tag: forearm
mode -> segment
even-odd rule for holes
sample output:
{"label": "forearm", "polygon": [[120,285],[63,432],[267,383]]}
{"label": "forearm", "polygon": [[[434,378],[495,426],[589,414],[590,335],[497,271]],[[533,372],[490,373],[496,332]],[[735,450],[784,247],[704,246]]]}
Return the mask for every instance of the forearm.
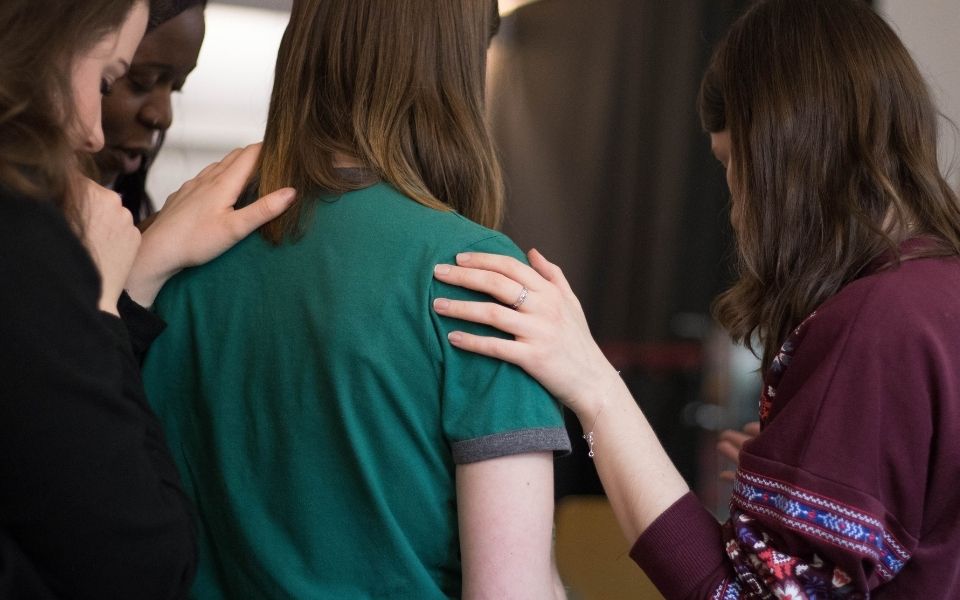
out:
{"label": "forearm", "polygon": [[689,491],[688,486],[667,455],[656,435],[623,381],[613,372],[603,389],[608,390],[599,398],[584,398],[576,404],[580,408],[577,413],[585,432],[592,432],[595,465],[616,516],[628,541],[632,544],[657,517]]}

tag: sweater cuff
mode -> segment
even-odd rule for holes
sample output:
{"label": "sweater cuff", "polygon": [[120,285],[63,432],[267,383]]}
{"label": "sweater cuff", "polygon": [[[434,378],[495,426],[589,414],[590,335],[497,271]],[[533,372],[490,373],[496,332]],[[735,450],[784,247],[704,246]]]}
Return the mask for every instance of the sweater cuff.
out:
{"label": "sweater cuff", "polygon": [[118,311],[127,329],[132,350],[138,361],[142,361],[147,350],[156,337],[160,335],[166,326],[165,322],[155,314],[132,300],[127,293],[123,292],[118,301]]}
{"label": "sweater cuff", "polygon": [[692,492],[688,492],[657,518],[638,539],[629,554],[667,599],[688,598],[692,592],[704,585],[706,579],[716,575],[724,566],[722,526],[702,505]]}

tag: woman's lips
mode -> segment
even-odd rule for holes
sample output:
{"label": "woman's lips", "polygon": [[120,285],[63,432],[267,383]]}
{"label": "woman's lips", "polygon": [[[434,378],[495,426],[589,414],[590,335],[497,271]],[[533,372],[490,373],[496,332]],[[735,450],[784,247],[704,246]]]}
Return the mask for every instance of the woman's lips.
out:
{"label": "woman's lips", "polygon": [[123,173],[130,174],[137,172],[143,163],[144,157],[144,152],[136,150],[130,150],[121,148],[116,150],[122,166]]}
{"label": "woman's lips", "polygon": [[144,148],[138,148],[114,146],[110,146],[98,159],[98,164],[100,164],[102,169],[128,175],[137,172],[141,167],[150,151]]}

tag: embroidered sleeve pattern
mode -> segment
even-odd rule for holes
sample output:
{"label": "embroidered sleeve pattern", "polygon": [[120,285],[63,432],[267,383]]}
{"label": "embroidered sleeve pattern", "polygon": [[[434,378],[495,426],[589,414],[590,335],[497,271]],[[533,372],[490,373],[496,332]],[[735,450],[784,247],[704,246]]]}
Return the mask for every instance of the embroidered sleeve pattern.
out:
{"label": "embroidered sleeve pattern", "polygon": [[738,600],[742,598],[746,598],[740,585],[736,580],[725,579],[717,588],[711,598],[711,600]]}
{"label": "embroidered sleeve pattern", "polygon": [[829,544],[856,555],[861,560],[873,565],[882,580],[889,581],[899,572],[911,556],[876,517],[803,489],[742,470],[737,474],[731,506],[731,518],[724,528],[725,550],[737,576],[737,581],[724,581],[714,594],[716,599],[743,598],[751,599],[788,598],[793,600],[858,599],[867,597],[862,591],[856,589],[847,573],[811,552],[808,556],[792,556],[777,549],[775,539],[761,528],[754,516],[761,515],[804,537],[811,539],[815,545]]}
{"label": "embroidered sleeve pattern", "polygon": [[807,324],[817,315],[815,310],[800,323],[794,330],[773,359],[772,363],[765,376],[759,401],[758,412],[760,422],[763,427],[769,422],[779,383],[791,360],[794,353],[802,340],[805,333]]}

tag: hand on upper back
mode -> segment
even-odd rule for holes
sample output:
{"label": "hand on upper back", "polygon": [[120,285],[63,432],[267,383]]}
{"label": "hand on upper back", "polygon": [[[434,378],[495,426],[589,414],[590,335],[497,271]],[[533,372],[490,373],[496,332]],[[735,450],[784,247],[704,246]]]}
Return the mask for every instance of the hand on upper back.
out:
{"label": "hand on upper back", "polygon": [[86,178],[78,180],[81,193],[79,210],[83,241],[101,275],[102,285],[99,309],[117,315],[117,302],[123,291],[141,242],[140,231],[134,226],[131,213],[123,206],[119,195]]}
{"label": "hand on upper back", "polygon": [[[720,454],[728,459],[735,465],[739,465],[739,456],[744,443],[752,439],[758,435],[760,431],[760,426],[759,422],[751,422],[744,425],[741,431],[731,430],[724,430],[720,435],[720,439],[717,444],[717,449]],[[720,478],[728,481],[732,481],[735,475],[734,471],[727,470],[720,472]]]}
{"label": "hand on upper back", "polygon": [[200,265],[217,257],[261,226],[283,213],[294,201],[296,194],[292,188],[280,189],[241,209],[234,208],[240,195],[248,184],[256,164],[261,144],[255,144],[232,152],[221,161],[210,165],[169,197],[155,219],[145,231],[141,248],[128,283],[128,291],[133,299],[148,307],[167,279],[183,268]]}
{"label": "hand on upper back", "polygon": [[549,262],[534,249],[528,254],[532,268],[511,257],[480,253],[468,253],[457,256],[458,265],[439,265],[434,276],[441,281],[491,295],[497,302],[473,302],[439,299],[434,304],[435,310],[441,315],[489,325],[515,336],[514,340],[480,336],[457,332],[451,333],[450,342],[459,348],[498,358],[518,365],[542,384],[561,401],[580,415],[588,416],[598,409],[594,405],[618,377],[592,337],[580,304],[559,268]]}

